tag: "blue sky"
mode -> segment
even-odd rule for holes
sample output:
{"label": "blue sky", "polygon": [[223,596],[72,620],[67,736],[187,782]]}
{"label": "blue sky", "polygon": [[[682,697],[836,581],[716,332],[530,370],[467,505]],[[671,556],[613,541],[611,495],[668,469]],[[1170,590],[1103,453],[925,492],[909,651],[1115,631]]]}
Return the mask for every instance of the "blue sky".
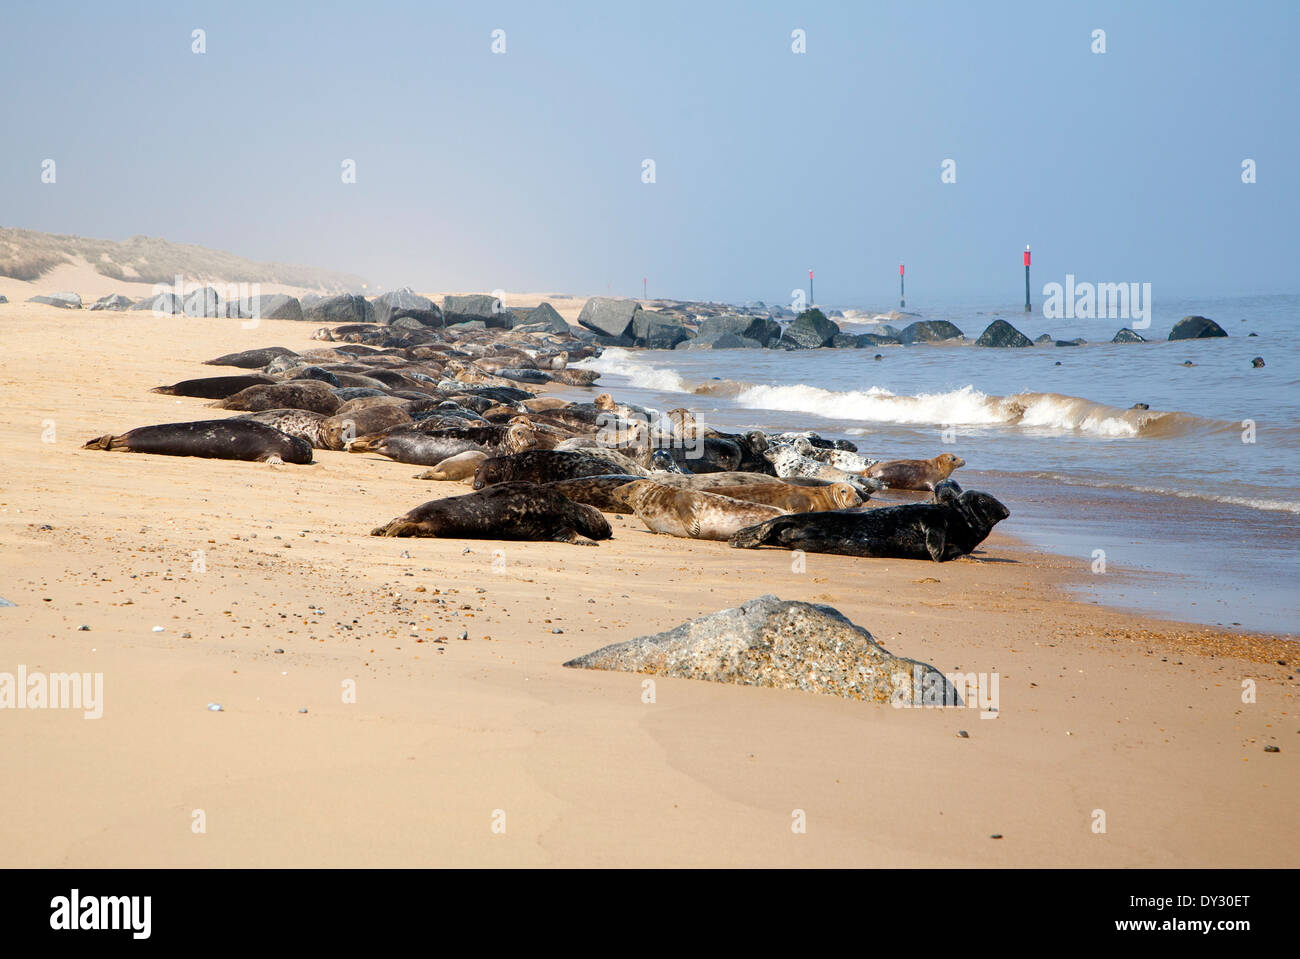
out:
{"label": "blue sky", "polygon": [[[888,306],[897,299],[897,264],[907,263],[909,306],[958,298],[1016,300],[1023,296],[1022,247],[1033,243],[1035,290],[1072,272],[1079,280],[1152,282],[1155,296],[1298,291],[1300,4],[1290,2],[964,3],[383,3],[71,3],[7,0],[0,21],[0,131],[0,225],[121,239],[140,232],[269,259],[351,270],[386,286],[638,295],[645,275],[651,296],[784,302],[815,266],[819,303]],[[43,159],[57,160],[57,183],[40,183]],[[1257,183],[1241,183],[1241,162],[1256,160]],[[341,183],[342,160],[356,160],[356,184]],[[1091,53],[1093,29],[1106,30],[1106,54]],[[191,52],[193,29],[206,30],[207,53]],[[807,53],[792,53],[792,30],[805,30]],[[956,161],[956,183],[941,183],[943,160]],[[494,29],[505,30],[506,53],[491,52]],[[656,183],[641,182],[644,159],[654,159]]]}

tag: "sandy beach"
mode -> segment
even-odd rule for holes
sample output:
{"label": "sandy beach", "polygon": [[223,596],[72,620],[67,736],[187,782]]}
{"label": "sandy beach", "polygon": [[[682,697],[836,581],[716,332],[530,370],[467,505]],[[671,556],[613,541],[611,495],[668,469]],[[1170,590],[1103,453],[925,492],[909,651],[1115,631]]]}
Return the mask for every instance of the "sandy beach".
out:
{"label": "sandy beach", "polygon": [[[943,564],[814,555],[795,573],[788,554],[652,535],[633,517],[610,517],[615,537],[592,549],[556,543],[372,538],[370,529],[429,499],[468,492],[465,485],[416,481],[420,468],[372,456],[318,450],[310,467],[82,451],[86,439],[143,425],[226,415],[201,400],[150,394],[150,387],[218,372],[201,361],[251,347],[314,348],[313,323],[157,318],[147,312],[91,313],[13,301],[0,307],[6,343],[0,373],[9,413],[0,420],[0,597],[0,670],[102,672],[103,718],[87,720],[76,710],[6,710],[0,753],[11,786],[0,801],[0,864],[7,866],[1296,866],[1300,837],[1293,806],[1300,780],[1294,643],[1133,615],[1069,598],[1079,563],[1028,548],[1016,535],[1015,511],[974,556]],[[649,704],[639,675],[564,669],[566,659],[768,594],[835,606],[892,652],[951,670],[998,673],[1001,699],[995,719],[974,709],[899,709],[797,692],[658,678]],[[10,301],[26,300],[29,285],[4,280]],[[552,301],[570,321],[582,301]],[[1243,703],[1243,680],[1253,680],[1258,702]],[[536,303],[547,294],[520,294],[505,304]]]}

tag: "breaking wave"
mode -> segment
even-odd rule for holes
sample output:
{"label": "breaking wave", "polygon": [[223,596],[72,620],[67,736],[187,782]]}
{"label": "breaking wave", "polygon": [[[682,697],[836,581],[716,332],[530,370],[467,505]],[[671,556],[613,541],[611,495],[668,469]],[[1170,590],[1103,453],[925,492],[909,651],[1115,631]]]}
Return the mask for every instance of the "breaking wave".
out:
{"label": "breaking wave", "polygon": [[[648,365],[630,351],[611,347],[599,358],[585,360],[576,365],[626,377],[629,385],[653,390],[731,397],[740,408],[807,413],[848,422],[907,424],[965,427],[989,426],[1086,434],[1104,438],[1156,438],[1239,430],[1237,423],[1170,411],[1125,409],[1066,394],[1026,392],[1003,396],[983,393],[970,385],[948,392],[899,395],[879,387],[848,391],[836,391],[804,384],[784,385],[753,384],[731,380],[710,380],[697,385],[689,384],[676,370]],[[865,431],[849,428],[850,433]]]}

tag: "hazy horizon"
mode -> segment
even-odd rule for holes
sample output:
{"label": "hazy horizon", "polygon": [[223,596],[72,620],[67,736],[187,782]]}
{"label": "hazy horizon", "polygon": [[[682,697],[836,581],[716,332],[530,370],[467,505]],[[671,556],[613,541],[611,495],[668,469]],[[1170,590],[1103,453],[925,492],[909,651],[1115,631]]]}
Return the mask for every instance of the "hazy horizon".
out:
{"label": "hazy horizon", "polygon": [[[356,273],[386,288],[509,290],[640,296],[644,275],[649,297],[785,304],[816,268],[816,301],[829,306],[898,304],[898,263],[907,263],[908,304],[1023,301],[1023,246],[1033,244],[1033,301],[1049,281],[1150,282],[1157,297],[1300,293],[1294,240],[1300,190],[1284,165],[1300,152],[1293,114],[1300,73],[1290,56],[1300,36],[1300,9],[1276,2],[1216,7],[1207,4],[1093,5],[1086,10],[1000,2],[976,10],[950,3],[800,8],[797,4],[565,6],[553,10],[506,2],[486,11],[444,5],[372,4],[363,8],[134,5],[129,13],[23,1],[6,9],[3,72],[11,92],[0,112],[10,145],[0,158],[0,210],[6,226],[119,240],[141,233],[245,256]],[[793,30],[806,31],[806,53],[792,53]],[[1258,182],[1242,183],[1244,160],[1255,161]],[[1105,29],[1106,53],[1092,53],[1095,29]],[[193,53],[193,30],[205,30],[206,53]],[[343,161],[355,160],[356,183],[342,182]],[[940,182],[947,159],[955,161],[956,183]],[[655,161],[655,183],[643,183],[643,160]],[[47,159],[56,161],[56,182],[41,182]]]}

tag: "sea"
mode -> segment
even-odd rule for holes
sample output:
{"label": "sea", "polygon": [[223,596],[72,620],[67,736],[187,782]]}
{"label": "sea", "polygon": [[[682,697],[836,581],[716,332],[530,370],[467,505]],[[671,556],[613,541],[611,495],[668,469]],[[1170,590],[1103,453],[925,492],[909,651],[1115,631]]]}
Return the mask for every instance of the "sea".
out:
{"label": "sea", "polygon": [[[1180,620],[1292,636],[1300,634],[1300,335],[1300,295],[1260,295],[1222,298],[1158,299],[1151,305],[1145,343],[1111,344],[1111,337],[1129,321],[1112,319],[1052,319],[1007,302],[926,304],[914,308],[919,315],[880,320],[899,328],[916,319],[949,320],[966,333],[965,342],[852,349],[633,350],[614,348],[576,365],[602,371],[601,382],[619,398],[656,409],[690,408],[699,421],[722,430],[814,430],[828,439],[848,439],[872,459],[927,458],[948,450],[967,460],[954,477],[963,487],[989,491],[1008,505],[1012,515],[999,528],[1035,548],[1078,559],[1081,574],[1074,590],[1091,601]],[[1003,349],[974,347],[974,340],[994,319],[1005,319],[1032,339],[1048,332],[1055,340],[1085,339],[1085,345]],[[1174,323],[1195,313],[1218,321],[1229,337],[1169,342]],[[837,321],[847,333],[880,331],[873,310],[839,306],[851,319]]]}

